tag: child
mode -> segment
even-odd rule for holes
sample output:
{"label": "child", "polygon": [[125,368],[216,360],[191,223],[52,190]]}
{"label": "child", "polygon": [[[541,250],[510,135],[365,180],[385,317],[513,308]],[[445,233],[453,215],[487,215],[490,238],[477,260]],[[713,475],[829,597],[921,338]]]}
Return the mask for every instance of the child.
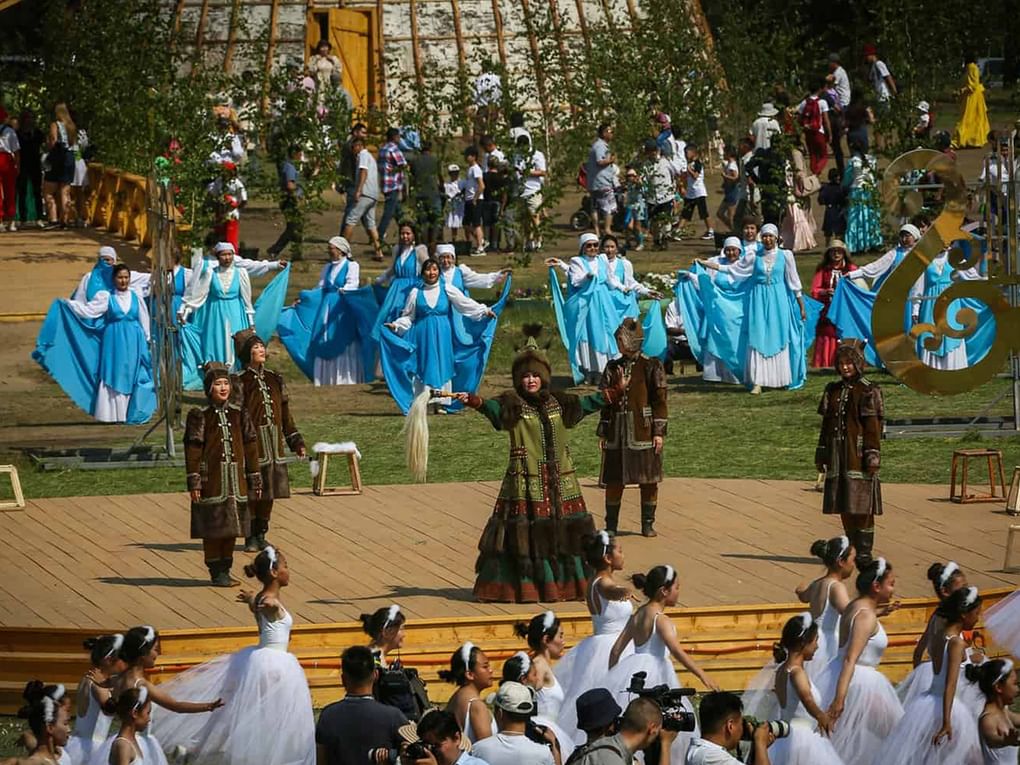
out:
{"label": "child", "polygon": [[624,223],[626,230],[632,232],[637,243],[633,251],[640,251],[644,249],[645,226],[647,219],[647,212],[642,184],[637,167],[633,164],[627,164],[625,171],[625,192],[626,208]]}
{"label": "child", "polygon": [[531,662],[537,674],[536,699],[538,706],[538,714],[555,722],[558,718],[566,696],[553,671],[552,664],[560,659],[564,653],[564,632],[560,621],[550,609],[541,614],[532,618],[528,623],[520,622],[515,623],[514,630],[515,635],[526,640],[531,651]]}
{"label": "child", "polygon": [[464,190],[464,226],[466,230],[468,240],[472,242],[471,255],[484,255],[488,243],[484,241],[482,229],[482,208],[485,191],[484,176],[482,169],[478,161],[478,149],[474,146],[468,146],[464,152],[464,157],[467,164],[467,175]]}
{"label": "child", "polygon": [[387,607],[381,608],[370,614],[360,614],[360,619],[364,632],[370,636],[371,640],[369,644],[378,666],[384,669],[390,668],[386,655],[391,652],[398,652],[406,636],[405,622],[406,618],[398,605],[394,604]]}
{"label": "child", "polygon": [[85,640],[83,646],[90,651],[91,668],[78,685],[76,719],[73,733],[64,749],[72,763],[87,763],[94,749],[106,741],[113,718],[102,709],[112,694],[109,687],[113,677],[126,670],[126,664],[119,654],[124,642],[124,634],[113,634]]}
{"label": "child", "polygon": [[446,198],[446,226],[450,231],[450,241],[456,241],[463,225],[464,209],[464,198],[466,186],[466,182],[460,178],[460,168],[456,163],[448,166],[449,179],[444,185],[444,194]]}
{"label": "child", "polygon": [[129,688],[117,698],[116,713],[121,723],[120,731],[112,743],[107,761],[108,765],[130,765],[134,763],[144,763],[145,759],[139,744],[139,736],[148,728],[151,717],[151,702],[147,687]]}
{"label": "child", "polygon": [[203,540],[205,559],[213,586],[232,587],[240,584],[230,577],[235,539],[249,534],[251,523],[248,498],[259,499],[261,495],[261,476],[259,472],[258,435],[246,411],[228,403],[231,396],[231,376],[228,366],[213,362],[205,366],[204,385],[208,406],[188,412],[184,438],[187,484],[191,499],[191,538]]}
{"label": "child", "polygon": [[978,685],[987,702],[978,720],[982,751],[985,765],[1010,765],[1016,760],[1020,751],[1020,715],[1010,709],[1017,696],[1017,677],[1013,661],[1009,659],[994,659],[979,665],[969,665],[966,669],[966,678]]}
{"label": "child", "polygon": [[217,658],[179,674],[161,687],[181,695],[230,695],[232,702],[217,715],[214,724],[191,715],[158,715],[155,732],[167,749],[182,747],[187,750],[190,762],[242,765],[255,762],[312,765],[315,761],[314,722],[310,693],[304,672],[295,656],[287,650],[294,619],[282,603],[281,592],[291,581],[286,555],[269,544],[244,569],[246,576],[257,579],[261,586],[259,593],[241,590],[236,601],[246,603],[253,614],[259,631],[259,643]]}
{"label": "child", "polygon": [[453,693],[446,707],[446,711],[452,713],[457,721],[463,721],[461,725],[464,737],[473,744],[496,734],[496,724],[481,694],[492,685],[492,670],[485,652],[470,642],[465,642],[451,657],[449,670],[442,670],[438,672],[439,679],[458,685],[458,690]]}
{"label": "child", "polygon": [[827,241],[836,238],[841,239],[846,232],[847,223],[846,218],[846,192],[841,183],[841,174],[837,168],[830,168],[827,175],[827,183],[823,185],[819,192],[819,201],[825,208],[823,223],[823,232]]}
{"label": "child", "polygon": [[219,165],[221,173],[208,187],[208,192],[216,214],[215,228],[222,241],[230,242],[234,247],[235,252],[240,252],[239,227],[240,211],[246,206],[248,198],[245,186],[237,175],[236,165],[229,160]]}
{"label": "child", "polygon": [[924,100],[920,100],[916,107],[918,115],[917,120],[912,129],[912,135],[918,139],[925,139],[929,137],[931,130],[931,120],[929,103]]}
{"label": "child", "polygon": [[704,223],[706,232],[702,235],[701,240],[714,240],[714,233],[710,221],[707,203],[707,191],[704,178],[704,167],[699,158],[699,153],[697,147],[688,143],[685,150],[687,160],[686,181],[684,192],[684,201],[681,216],[685,222],[691,221],[696,208],[700,218]]}
{"label": "child", "polygon": [[734,215],[739,199],[739,170],[737,150],[731,145],[727,145],[724,150],[724,162],[722,174],[723,178],[723,199],[717,211],[717,217],[723,226],[732,231],[734,227]]}
{"label": "child", "polygon": [[[33,681],[26,689],[24,697],[27,703],[18,713],[19,717],[27,719],[31,734],[30,738],[26,733],[25,741],[29,744],[28,758],[8,762],[39,763],[39,764],[65,762],[66,758],[60,751],[69,738],[69,714],[67,706],[54,699],[52,691],[48,694],[40,681]],[[64,686],[57,686],[62,694]]]}
{"label": "child", "polygon": [[842,536],[826,540],[816,540],[810,547],[811,554],[820,559],[827,569],[823,576],[798,586],[795,591],[800,602],[809,604],[810,614],[818,629],[818,637],[813,656],[806,666],[809,675],[813,680],[837,653],[839,624],[842,614],[850,600],[845,582],[855,572],[856,552],[847,536]]}
{"label": "child", "polygon": [[258,433],[258,468],[261,474],[261,497],[250,501],[251,527],[245,534],[245,552],[258,552],[267,546],[266,534],[268,530],[274,499],[290,498],[289,478],[284,458],[284,443],[301,459],[306,455],[305,444],[291,416],[287,389],[281,374],[264,368],[267,355],[266,343],[250,328],[234,334],[235,353],[245,368],[231,379],[231,389],[236,402],[248,415],[250,421]]}

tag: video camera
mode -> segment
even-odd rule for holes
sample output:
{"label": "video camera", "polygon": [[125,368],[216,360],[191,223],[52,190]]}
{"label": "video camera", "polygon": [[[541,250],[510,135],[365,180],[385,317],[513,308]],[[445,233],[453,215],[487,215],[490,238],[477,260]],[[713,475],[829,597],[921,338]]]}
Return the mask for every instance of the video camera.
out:
{"label": "video camera", "polygon": [[663,728],[670,731],[691,732],[695,730],[697,721],[695,714],[683,707],[683,698],[695,695],[696,691],[691,688],[672,688],[665,684],[661,684],[650,688],[644,687],[648,675],[645,671],[635,673],[632,677],[630,685],[626,691],[639,697],[647,698],[655,702],[662,711],[663,721]]}
{"label": "video camera", "polygon": [[790,735],[790,726],[789,722],[782,720],[775,720],[763,721],[750,716],[744,716],[743,721],[743,726],[742,741],[753,741],[753,734],[755,729],[760,725],[765,724],[768,728],[774,739],[784,738]]}

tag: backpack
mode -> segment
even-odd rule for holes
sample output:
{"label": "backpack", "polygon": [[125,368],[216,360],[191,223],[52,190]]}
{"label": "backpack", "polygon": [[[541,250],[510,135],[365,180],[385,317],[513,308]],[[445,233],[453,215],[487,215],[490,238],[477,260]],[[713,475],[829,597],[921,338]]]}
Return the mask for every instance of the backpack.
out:
{"label": "backpack", "polygon": [[419,676],[417,670],[410,668],[404,668],[398,660],[388,669],[379,669],[378,678],[372,692],[378,702],[398,708],[408,720],[417,721],[431,706],[424,683]]}
{"label": "backpack", "polygon": [[805,100],[803,110],[800,115],[800,125],[805,129],[817,132],[822,129],[822,121],[820,105],[820,99],[811,97]]}

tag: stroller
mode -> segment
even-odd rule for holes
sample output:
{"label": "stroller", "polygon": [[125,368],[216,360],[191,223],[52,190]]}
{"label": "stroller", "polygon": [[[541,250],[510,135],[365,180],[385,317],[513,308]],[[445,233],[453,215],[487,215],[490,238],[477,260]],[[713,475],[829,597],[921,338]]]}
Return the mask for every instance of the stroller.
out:
{"label": "stroller", "polygon": [[[592,228],[593,218],[593,201],[587,190],[587,171],[585,163],[580,163],[576,180],[578,187],[583,193],[580,208],[571,215],[570,220],[571,229],[575,231],[582,231]],[[618,213],[626,209],[625,191],[621,186],[614,189]]]}

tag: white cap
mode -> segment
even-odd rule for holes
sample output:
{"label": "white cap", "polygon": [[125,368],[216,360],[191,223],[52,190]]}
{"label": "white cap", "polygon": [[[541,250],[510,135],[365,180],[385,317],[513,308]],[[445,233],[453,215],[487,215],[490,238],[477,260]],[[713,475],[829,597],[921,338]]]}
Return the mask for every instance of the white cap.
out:
{"label": "white cap", "polygon": [[448,164],[447,171],[451,173],[456,172],[460,172],[460,168],[458,164],[454,163],[453,163],[449,165]]}
{"label": "white cap", "polygon": [[928,101],[922,100],[917,103],[916,109],[921,112],[925,113],[929,112],[930,107]]}
{"label": "white cap", "polygon": [[533,689],[518,682],[508,681],[501,685],[495,697],[495,706],[508,712],[525,715],[531,715],[535,713],[536,709],[535,693]]}
{"label": "white cap", "polygon": [[328,240],[328,245],[335,247],[347,256],[350,257],[352,250],[349,242],[345,237],[339,236],[334,236]]}
{"label": "white cap", "polygon": [[227,252],[236,253],[234,245],[229,242],[223,241],[218,243],[214,246],[213,251],[217,254],[223,252]]}
{"label": "white cap", "polygon": [[448,254],[452,255],[456,258],[456,250],[454,244],[445,243],[443,244],[437,244],[435,254],[437,257],[444,254]]}
{"label": "white cap", "polygon": [[578,244],[579,252],[583,252],[584,247],[587,243],[592,242],[599,243],[599,238],[594,233],[587,232],[580,235]]}
{"label": "white cap", "polygon": [[99,248],[98,257],[112,263],[116,263],[118,259],[116,251],[112,246],[103,246]]}
{"label": "white cap", "polygon": [[912,235],[915,240],[921,240],[922,235],[918,227],[912,224],[907,223],[901,226],[899,230],[900,233],[908,233]]}
{"label": "white cap", "polygon": [[738,237],[734,236],[730,236],[725,239],[723,245],[723,250],[724,250],[730,247],[743,248],[742,241]]}
{"label": "white cap", "polygon": [[778,228],[773,224],[770,223],[763,226],[760,231],[760,235],[763,236],[771,234],[773,236],[778,237],[779,233]]}

